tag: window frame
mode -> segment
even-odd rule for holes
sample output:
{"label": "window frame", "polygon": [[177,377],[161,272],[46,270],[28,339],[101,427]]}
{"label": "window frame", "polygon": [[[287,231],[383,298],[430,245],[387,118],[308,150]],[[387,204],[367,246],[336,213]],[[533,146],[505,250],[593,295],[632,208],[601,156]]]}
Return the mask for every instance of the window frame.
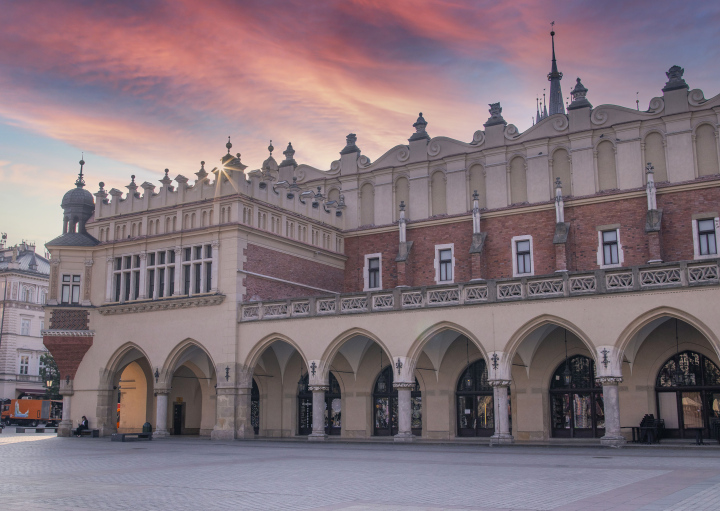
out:
{"label": "window frame", "polygon": [[[453,284],[455,281],[455,271],[456,261],[454,255],[454,242],[449,244],[445,244],[435,245],[435,256],[434,260],[435,278],[435,284]],[[451,264],[450,269],[451,272],[450,279],[446,280],[440,280],[441,272],[441,264],[440,253],[445,250],[450,250],[451,255],[450,264]]]}
{"label": "window frame", "polygon": [[[716,259],[720,258],[720,240],[717,232],[720,231],[720,217],[718,217],[717,213],[700,213],[702,214],[693,215],[692,222],[693,248],[694,258],[695,260]],[[700,246],[701,236],[703,235],[700,231],[699,222],[708,220],[712,220],[714,229],[715,245],[715,253],[701,254]]]}
{"label": "window frame", "polygon": [[26,318],[22,317],[21,320],[20,336],[30,336],[30,332],[32,324],[31,318]]}
{"label": "window frame", "polygon": [[[624,252],[622,243],[621,232],[620,234],[621,226],[618,224],[598,226],[596,228],[598,234],[598,238],[597,255],[596,253],[598,267],[602,269],[623,267],[624,263]],[[604,251],[604,242],[603,233],[615,230],[616,234],[616,238],[618,261],[617,263],[605,264]]]}
{"label": "window frame", "polygon": [[[526,277],[535,275],[534,260],[534,244],[532,235],[522,235],[518,236],[514,236],[511,240],[512,261],[513,277]],[[518,242],[524,242],[529,241],[530,272],[520,273],[518,267]]]}
{"label": "window frame", "polygon": [[[82,282],[82,277],[78,274],[67,273],[61,275],[60,303],[67,305],[80,305],[80,290]],[[65,294],[67,290],[67,299]]]}
{"label": "window frame", "polygon": [[[373,254],[367,254],[364,256],[363,279],[363,291],[370,291],[383,289],[382,284],[382,253],[375,253]],[[377,278],[377,287],[370,287],[370,260],[378,260]]]}
{"label": "window frame", "polygon": [[[609,229],[611,230],[601,231],[603,251],[603,264],[607,266],[619,264],[619,242],[617,229]],[[606,235],[609,235],[614,234],[614,239],[609,241],[606,239]]]}
{"label": "window frame", "polygon": [[29,371],[30,355],[21,353],[19,356],[19,364],[18,375],[28,375]]}

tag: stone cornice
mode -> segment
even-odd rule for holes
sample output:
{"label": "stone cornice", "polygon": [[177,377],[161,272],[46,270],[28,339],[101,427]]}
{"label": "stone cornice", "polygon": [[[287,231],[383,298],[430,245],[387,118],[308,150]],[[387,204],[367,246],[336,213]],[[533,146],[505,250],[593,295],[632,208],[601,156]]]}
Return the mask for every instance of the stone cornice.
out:
{"label": "stone cornice", "polygon": [[41,330],[41,335],[44,337],[92,337],[95,335],[95,331],[91,330],[73,330],[53,329]]}
{"label": "stone cornice", "polygon": [[100,314],[104,316],[111,315],[180,309],[219,305],[224,301],[226,295],[218,294],[211,295],[201,295],[192,297],[176,298],[170,298],[163,300],[142,301],[100,306],[97,309]]}

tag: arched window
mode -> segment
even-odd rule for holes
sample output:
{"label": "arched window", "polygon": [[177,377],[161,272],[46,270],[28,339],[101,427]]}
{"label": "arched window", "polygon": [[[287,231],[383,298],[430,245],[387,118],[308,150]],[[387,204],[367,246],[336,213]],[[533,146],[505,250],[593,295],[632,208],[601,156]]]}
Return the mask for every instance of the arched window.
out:
{"label": "arched window", "polygon": [[[601,384],[595,381],[595,374],[594,361],[586,356],[576,355],[561,364],[554,373],[550,385],[551,426],[553,437],[566,438],[596,438],[604,436],[605,432],[604,404]],[[566,375],[566,366],[569,370]]]}
{"label": "arched window", "polygon": [[[481,209],[486,207],[486,188],[485,171],[482,165],[478,164],[470,167],[469,192],[471,202],[475,191],[478,191],[478,202]],[[472,209],[472,201],[470,204]]]}
{"label": "arched window", "polygon": [[365,226],[374,225],[374,189],[373,185],[369,183],[365,183],[361,188],[361,204],[360,219],[361,217],[360,225]]}
{"label": "arched window", "polygon": [[255,436],[259,434],[259,412],[260,400],[259,389],[256,382],[254,377],[252,382],[251,399],[251,424],[253,428]]}
{"label": "arched window", "polygon": [[664,144],[662,135],[656,132],[649,133],[645,140],[645,163],[652,163],[654,170],[654,178],[655,182],[664,182],[668,181]]}
{"label": "arched window", "polygon": [[562,192],[563,196],[572,196],[572,170],[570,158],[567,151],[564,149],[557,149],[552,156],[552,172],[553,176],[552,183],[552,197],[555,197],[555,186],[556,178],[560,178],[562,186]]}
{"label": "arched window", "polygon": [[445,173],[438,171],[433,173],[431,179],[431,190],[432,216],[443,215],[447,213],[446,198],[446,184]]}
{"label": "arched window", "polygon": [[707,436],[711,420],[720,420],[720,371],[713,361],[701,354],[691,351],[683,351],[669,359],[659,370],[656,381],[656,389],[659,418],[664,420],[666,436],[695,438],[695,432],[686,432],[691,428],[704,428]]}
{"label": "arched window", "polygon": [[598,180],[600,191],[611,190],[617,189],[617,179],[615,153],[615,149],[612,142],[606,140],[597,145],[597,158]]}
{"label": "arched window", "polygon": [[511,204],[517,204],[527,202],[527,182],[525,165],[525,161],[520,157],[516,157],[511,160],[510,167],[510,194]]}
{"label": "arched window", "polygon": [[[377,436],[395,436],[398,432],[398,391],[393,386],[393,374],[392,367],[388,364],[376,378],[373,389],[373,419],[374,429],[373,434]],[[416,436],[422,436],[422,399],[419,384],[415,378],[415,385],[411,392],[411,424],[412,434]],[[379,386],[381,375],[383,379]]]}
{"label": "arched window", "polygon": [[456,389],[457,414],[458,418],[457,427],[457,434],[461,437],[471,436],[488,437],[494,434],[494,409],[493,388],[488,382],[488,372],[484,359],[479,359],[468,366],[462,373],[458,381]]}
{"label": "arched window", "polygon": [[[329,379],[329,388],[325,393],[325,433],[329,435],[341,435],[341,413],[342,403],[340,386],[335,376],[330,372]],[[312,405],[313,399],[312,392],[308,389],[309,378],[307,374],[301,379],[302,385],[302,389],[298,389],[298,435],[311,435],[313,426],[312,419]]]}
{"label": "arched window", "polygon": [[399,211],[400,203],[403,202],[405,203],[405,218],[410,220],[410,201],[409,184],[408,179],[404,177],[399,177],[396,182],[395,187],[396,193],[395,220],[399,220]]}
{"label": "arched window", "polygon": [[710,124],[703,124],[696,129],[696,148],[698,171],[699,176],[703,176],[712,175],[720,173],[720,169],[718,163],[718,148],[715,134],[715,130]]}

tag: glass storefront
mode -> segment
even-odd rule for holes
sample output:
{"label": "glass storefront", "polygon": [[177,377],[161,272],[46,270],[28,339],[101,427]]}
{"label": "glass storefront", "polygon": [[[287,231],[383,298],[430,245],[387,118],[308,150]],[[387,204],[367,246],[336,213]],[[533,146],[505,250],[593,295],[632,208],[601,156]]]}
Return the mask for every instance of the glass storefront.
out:
{"label": "glass storefront", "polygon": [[[392,436],[398,434],[398,392],[393,386],[393,374],[392,367],[388,365],[381,372],[375,382],[373,389],[373,434],[377,436]],[[422,399],[419,384],[416,378],[415,385],[411,392],[411,426],[413,435],[422,436]],[[384,389],[379,388],[380,375],[382,376],[385,387]]]}
{"label": "glass storefront", "polygon": [[[329,379],[329,389],[325,393],[325,432],[329,435],[340,435],[342,424],[342,398],[339,383],[334,375],[330,372]],[[308,388],[308,374],[303,377],[304,390],[298,393],[298,435],[308,435],[312,433],[312,393]]]}
{"label": "glass storefront", "polygon": [[552,378],[550,387],[551,425],[553,437],[566,438],[583,438],[602,437],[605,433],[604,403],[601,385],[595,381],[594,361],[587,357],[579,355],[567,359],[567,365],[570,370],[570,382],[566,385],[565,378],[566,361],[562,363],[555,372]]}

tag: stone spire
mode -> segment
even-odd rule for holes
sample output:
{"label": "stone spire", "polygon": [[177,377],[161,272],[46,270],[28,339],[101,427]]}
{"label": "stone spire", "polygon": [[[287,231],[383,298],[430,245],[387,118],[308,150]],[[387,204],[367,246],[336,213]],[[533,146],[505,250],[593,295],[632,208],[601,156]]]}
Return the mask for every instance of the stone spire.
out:
{"label": "stone spire", "polygon": [[[549,115],[560,114],[565,114],[560,82],[564,74],[558,71],[555,54],[554,41],[554,34],[555,36],[554,28],[550,33],[552,41],[552,63],[551,72],[547,75],[548,79],[551,83],[550,88],[550,96]],[[554,21],[550,25],[554,27]]]}

